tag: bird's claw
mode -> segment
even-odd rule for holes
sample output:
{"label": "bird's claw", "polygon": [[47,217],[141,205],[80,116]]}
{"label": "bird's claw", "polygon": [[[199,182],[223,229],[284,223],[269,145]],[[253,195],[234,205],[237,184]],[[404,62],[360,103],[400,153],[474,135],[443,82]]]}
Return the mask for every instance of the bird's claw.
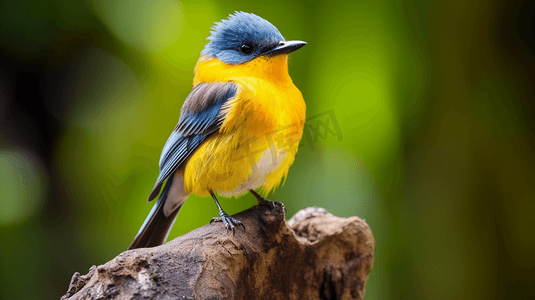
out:
{"label": "bird's claw", "polygon": [[261,199],[257,199],[259,207],[260,206],[267,206],[273,209],[274,207],[275,209],[275,202],[270,200],[268,200],[264,198],[259,198]]}
{"label": "bird's claw", "polygon": [[280,202],[276,201],[272,201],[265,198],[261,196],[253,190],[249,190],[257,200],[258,204],[258,206],[266,206],[270,207],[271,210],[278,210],[277,207],[278,206],[279,206],[284,210],[282,211],[286,212],[285,206]]}
{"label": "bird's claw", "polygon": [[232,230],[233,234],[234,236],[235,234],[235,227],[234,225],[238,226],[242,226],[245,231],[245,227],[244,224],[240,221],[236,219],[231,217],[227,214],[226,213],[224,214],[220,214],[220,216],[218,217],[214,217],[210,222],[210,223],[217,222],[222,222],[224,223],[227,230]]}
{"label": "bird's claw", "polygon": [[272,211],[274,210],[278,210],[278,206],[281,207],[284,212],[286,212],[286,209],[283,203],[277,201],[273,201],[262,198],[262,200],[258,200],[258,205],[261,206],[269,206]]}

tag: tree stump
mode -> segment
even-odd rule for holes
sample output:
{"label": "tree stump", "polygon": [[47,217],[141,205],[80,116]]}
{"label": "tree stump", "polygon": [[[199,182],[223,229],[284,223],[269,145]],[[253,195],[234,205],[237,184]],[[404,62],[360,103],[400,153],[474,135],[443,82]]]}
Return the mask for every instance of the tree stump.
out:
{"label": "tree stump", "polygon": [[60,299],[257,299],[363,299],[368,275],[373,263],[374,238],[368,224],[358,217],[342,218],[331,215],[321,208],[308,208],[300,211],[286,223],[284,216],[284,206],[276,201],[274,206],[256,206],[232,216],[244,223],[246,230],[237,226],[235,236],[219,222],[201,227],[158,247],[136,249],[123,252],[104,265],[91,267],[88,274],[81,276],[78,272],[74,274],[67,293]]}

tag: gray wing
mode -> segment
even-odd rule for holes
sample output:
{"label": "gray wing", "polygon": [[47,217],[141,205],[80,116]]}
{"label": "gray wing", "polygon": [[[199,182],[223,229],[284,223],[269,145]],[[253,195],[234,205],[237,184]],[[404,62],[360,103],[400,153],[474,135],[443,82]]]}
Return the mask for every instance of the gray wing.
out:
{"label": "gray wing", "polygon": [[224,83],[202,83],[195,86],[183,104],[180,118],[177,125],[171,134],[163,148],[159,163],[160,168],[160,172],[155,185],[149,197],[149,202],[159,194],[163,182],[181,166],[198,148],[206,139],[209,135],[219,130],[226,116],[225,111],[222,107],[230,99],[236,95],[238,86],[232,82],[226,82]]}

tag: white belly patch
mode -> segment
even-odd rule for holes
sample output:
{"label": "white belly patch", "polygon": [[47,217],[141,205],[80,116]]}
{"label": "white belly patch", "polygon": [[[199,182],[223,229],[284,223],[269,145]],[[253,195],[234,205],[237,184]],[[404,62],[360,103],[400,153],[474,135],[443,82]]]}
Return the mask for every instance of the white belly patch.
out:
{"label": "white belly patch", "polygon": [[265,177],[280,166],[286,157],[287,152],[283,151],[276,151],[274,145],[271,148],[264,151],[260,158],[252,168],[252,171],[246,182],[239,185],[234,189],[229,191],[217,191],[221,195],[227,197],[235,196],[243,193],[251,189],[255,189],[263,185]]}

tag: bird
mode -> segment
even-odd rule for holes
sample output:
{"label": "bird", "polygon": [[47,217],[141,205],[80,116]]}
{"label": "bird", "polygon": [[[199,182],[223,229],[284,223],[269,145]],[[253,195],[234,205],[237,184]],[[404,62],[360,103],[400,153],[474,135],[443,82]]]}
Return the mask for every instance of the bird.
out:
{"label": "bird", "polygon": [[164,244],[180,209],[190,194],[212,197],[219,211],[219,216],[213,218],[211,222],[222,222],[226,228],[236,234],[236,228],[245,227],[242,222],[230,216],[222,208],[215,194],[227,197],[236,197],[248,192],[254,195],[259,205],[274,205],[271,201],[261,196],[267,194],[279,185],[288,176],[288,171],[294,160],[304,128],[306,105],[301,92],[293,83],[288,71],[288,54],[305,46],[306,42],[295,40],[287,41],[276,27],[266,20],[252,13],[236,11],[227,18],[213,24],[207,41],[194,68],[193,88],[183,103],[177,124],[164,146],[159,161],[159,174],[149,197],[149,202],[159,197],[128,249],[152,247]]}

